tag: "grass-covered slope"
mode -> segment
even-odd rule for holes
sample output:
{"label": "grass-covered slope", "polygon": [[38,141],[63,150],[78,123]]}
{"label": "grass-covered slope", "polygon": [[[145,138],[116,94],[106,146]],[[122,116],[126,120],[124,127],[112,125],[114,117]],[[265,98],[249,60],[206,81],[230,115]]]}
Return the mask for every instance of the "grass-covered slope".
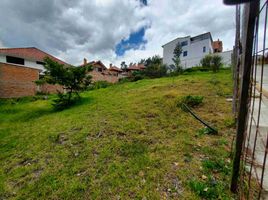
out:
{"label": "grass-covered slope", "polygon": [[[232,93],[231,73],[225,70],[217,74],[207,73],[190,74],[176,77],[173,85],[173,78],[165,78],[141,81],[112,86],[108,88],[84,92],[82,102],[72,108],[59,112],[54,112],[51,105],[51,97],[47,100],[41,100],[1,101],[0,110],[0,199],[193,199],[206,198],[210,199],[225,198],[232,198],[229,192],[230,166],[229,153],[233,132],[231,127],[232,122],[231,103],[226,101],[226,96]],[[205,120],[219,129],[219,135],[208,135],[204,133],[202,125],[191,116],[177,107],[177,102],[181,97],[189,94],[204,96],[203,104],[195,109],[196,113]]]}

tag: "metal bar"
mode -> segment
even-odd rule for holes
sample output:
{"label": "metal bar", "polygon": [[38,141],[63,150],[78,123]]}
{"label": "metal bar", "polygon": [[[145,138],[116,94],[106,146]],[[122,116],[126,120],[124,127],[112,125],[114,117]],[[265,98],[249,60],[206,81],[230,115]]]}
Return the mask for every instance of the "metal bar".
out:
{"label": "metal bar", "polygon": [[233,168],[231,186],[231,191],[236,193],[238,188],[238,182],[240,167],[240,163],[242,152],[243,145],[244,141],[244,134],[246,130],[246,122],[248,111],[249,88],[250,86],[250,77],[252,57],[252,52],[254,32],[255,22],[259,6],[259,1],[253,1],[245,6],[245,26],[247,28],[244,34],[243,49],[243,59],[242,57],[243,75],[242,84],[240,92],[240,104],[238,116],[238,122],[236,138],[236,145],[235,154],[233,162]]}

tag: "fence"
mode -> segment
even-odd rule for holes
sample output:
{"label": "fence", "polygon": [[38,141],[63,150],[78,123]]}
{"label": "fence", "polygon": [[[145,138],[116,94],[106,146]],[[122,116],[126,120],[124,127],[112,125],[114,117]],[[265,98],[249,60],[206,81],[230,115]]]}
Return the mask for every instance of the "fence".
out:
{"label": "fence", "polygon": [[239,192],[240,199],[268,199],[268,163],[267,159],[268,147],[268,62],[267,25],[268,1],[255,0],[250,3],[243,4],[236,6],[236,40],[234,50],[234,61],[235,65],[234,70],[234,97],[233,110],[236,114],[237,118],[237,129],[235,150],[233,166],[233,171],[231,189],[234,192]]}

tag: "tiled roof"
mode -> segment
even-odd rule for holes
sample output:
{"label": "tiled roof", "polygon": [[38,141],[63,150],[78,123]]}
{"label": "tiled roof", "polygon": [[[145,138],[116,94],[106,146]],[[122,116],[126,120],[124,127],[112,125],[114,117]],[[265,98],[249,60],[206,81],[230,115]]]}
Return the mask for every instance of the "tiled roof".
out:
{"label": "tiled roof", "polygon": [[123,71],[119,68],[115,66],[112,66],[109,68],[110,71],[114,71],[121,72]]}
{"label": "tiled roof", "polygon": [[100,61],[92,61],[85,64],[79,65],[82,67],[86,65],[92,65],[94,67],[98,68],[103,67],[101,68],[107,69],[105,65],[99,60]]}
{"label": "tiled roof", "polygon": [[61,64],[68,65],[70,65],[69,64],[47,53],[37,48],[33,47],[27,47],[25,48],[0,48],[0,54],[2,54],[10,56],[18,57],[31,60],[38,61],[43,61],[45,57],[48,57],[57,62]]}
{"label": "tiled roof", "polygon": [[135,65],[137,64],[133,65],[127,68],[129,70],[141,70],[145,69],[145,66],[142,64]]}

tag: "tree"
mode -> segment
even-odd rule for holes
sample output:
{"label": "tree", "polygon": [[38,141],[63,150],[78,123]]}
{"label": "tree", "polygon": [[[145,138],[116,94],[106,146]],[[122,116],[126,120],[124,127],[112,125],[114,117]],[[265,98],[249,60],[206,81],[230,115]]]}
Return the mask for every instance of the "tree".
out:
{"label": "tree", "polygon": [[166,76],[167,71],[167,67],[166,66],[162,64],[162,58],[160,58],[160,56],[155,55],[157,56],[149,57],[149,58],[145,60],[144,64],[145,66],[144,75],[150,78],[157,78],[161,77]]}
{"label": "tree", "polygon": [[214,55],[212,58],[211,62],[212,64],[212,71],[216,73],[217,72],[218,72],[223,63],[222,62],[222,57],[218,55]]}
{"label": "tree", "polygon": [[127,67],[127,65],[125,61],[122,61],[120,65],[121,65],[121,69],[124,71],[126,71]]}
{"label": "tree", "polygon": [[178,42],[173,52],[173,57],[172,59],[174,63],[174,65],[170,65],[170,67],[169,65],[171,72],[175,73],[174,72],[177,74],[181,74],[183,70],[182,69],[180,57],[182,53],[182,49],[181,44],[182,43]]}
{"label": "tree", "polygon": [[91,76],[86,73],[91,70],[92,70],[91,66],[80,67],[68,66],[63,65],[56,62],[47,57],[47,58],[44,59],[45,64],[44,66],[45,70],[44,75],[37,83],[38,84],[46,83],[55,85],[56,84],[63,86],[63,89],[67,92],[65,93],[58,91],[58,99],[54,100],[54,104],[53,105],[57,110],[61,110],[71,105],[77,100],[81,98],[79,94],[79,92],[80,92],[86,88],[91,82]]}

